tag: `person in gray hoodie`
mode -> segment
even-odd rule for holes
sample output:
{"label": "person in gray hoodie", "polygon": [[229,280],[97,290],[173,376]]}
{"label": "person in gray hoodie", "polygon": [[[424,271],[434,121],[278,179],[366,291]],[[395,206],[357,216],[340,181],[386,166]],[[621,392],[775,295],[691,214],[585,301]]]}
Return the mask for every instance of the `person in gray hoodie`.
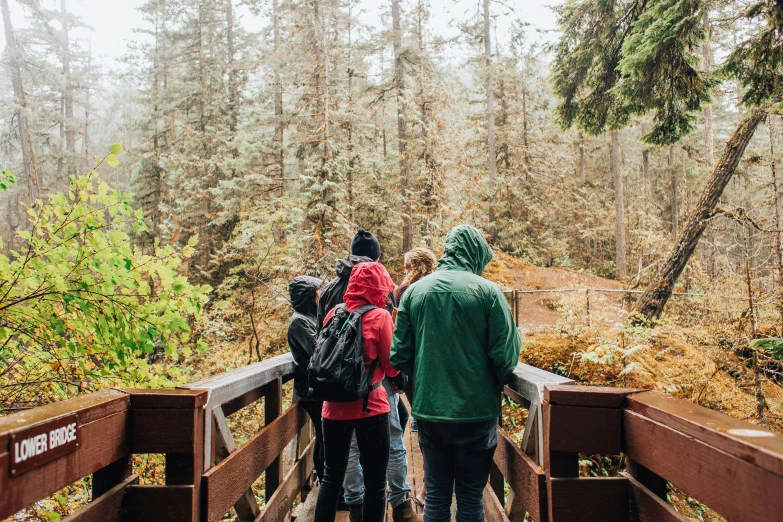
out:
{"label": "person in gray hoodie", "polygon": [[319,298],[319,289],[322,284],[322,280],[308,276],[300,276],[293,279],[289,285],[289,296],[294,312],[289,322],[288,335],[288,345],[295,363],[294,384],[294,389],[304,410],[308,413],[313,423],[316,434],[313,457],[314,465],[319,481],[323,480],[324,468],[324,455],[321,417],[323,402],[312,398],[310,389],[307,383],[307,369],[315,348],[317,327],[316,321],[317,305]]}

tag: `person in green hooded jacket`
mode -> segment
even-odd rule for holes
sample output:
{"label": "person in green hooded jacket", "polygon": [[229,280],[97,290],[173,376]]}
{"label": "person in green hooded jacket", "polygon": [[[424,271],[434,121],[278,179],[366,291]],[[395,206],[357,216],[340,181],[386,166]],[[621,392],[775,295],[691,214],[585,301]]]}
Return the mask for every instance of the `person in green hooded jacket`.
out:
{"label": "person in green hooded jacket", "polygon": [[394,367],[412,376],[414,384],[412,414],[418,423],[427,492],[424,514],[424,522],[449,522],[452,496],[456,492],[458,522],[473,522],[485,520],[482,499],[497,441],[498,420],[501,414],[501,389],[510,379],[519,358],[521,339],[514,325],[511,310],[499,286],[480,276],[494,254],[481,232],[471,226],[459,225],[451,230],[446,237],[445,252],[435,272],[412,285],[404,295],[398,309],[390,360]]}

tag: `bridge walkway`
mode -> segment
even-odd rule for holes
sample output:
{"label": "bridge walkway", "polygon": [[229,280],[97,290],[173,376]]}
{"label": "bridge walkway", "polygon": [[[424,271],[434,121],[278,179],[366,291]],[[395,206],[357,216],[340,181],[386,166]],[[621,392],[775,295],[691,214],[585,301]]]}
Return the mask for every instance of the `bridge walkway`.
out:
{"label": "bridge walkway", "polygon": [[[288,406],[283,399],[283,384],[293,378],[293,360],[287,354],[171,390],[106,390],[0,418],[0,520],[9,517],[72,484],[89,477],[90,502],[64,520],[71,522],[219,522],[232,512],[240,522],[280,522],[307,519],[306,512],[295,505],[312,503],[312,437],[306,414],[296,401]],[[526,517],[535,522],[683,522],[687,519],[666,502],[670,484],[732,522],[783,522],[783,439],[781,435],[694,404],[651,391],[581,386],[559,376],[519,363],[503,394],[529,412],[520,444],[502,431],[484,498],[488,522],[520,522]],[[623,456],[627,470],[619,476],[579,477],[579,461],[595,455]],[[257,433],[237,445],[227,419],[255,402],[263,412]],[[148,454],[165,456],[165,483],[151,483],[152,478],[133,473],[133,456]],[[409,433],[412,484],[421,487],[421,459],[414,436]],[[263,502],[259,502],[251,487],[264,476]],[[296,447],[290,459],[286,457],[286,447]]]}

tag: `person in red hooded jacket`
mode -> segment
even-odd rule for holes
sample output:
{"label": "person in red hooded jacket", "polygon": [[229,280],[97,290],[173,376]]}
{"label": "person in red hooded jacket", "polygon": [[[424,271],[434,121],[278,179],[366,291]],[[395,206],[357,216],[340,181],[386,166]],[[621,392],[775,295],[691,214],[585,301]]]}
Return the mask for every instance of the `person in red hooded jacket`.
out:
{"label": "person in red hooded jacket", "polygon": [[[351,402],[324,402],[322,413],[323,425],[325,472],[317,500],[315,522],[334,522],[340,493],[347,467],[352,436],[355,430],[364,474],[365,493],[362,517],[363,522],[383,522],[386,509],[386,473],[390,451],[389,418],[390,409],[386,390],[382,385],[371,391],[365,410],[362,399]],[[389,363],[390,350],[393,334],[393,324],[391,316],[384,307],[386,298],[395,287],[385,267],[377,262],[360,263],[352,269],[344,299],[347,311],[354,311],[366,303],[379,307],[365,313],[362,318],[362,331],[365,371],[369,371],[372,361],[379,360],[372,377],[372,383],[378,383],[388,376],[394,378],[400,374]],[[328,323],[334,314],[334,309],[325,317],[324,324]]]}

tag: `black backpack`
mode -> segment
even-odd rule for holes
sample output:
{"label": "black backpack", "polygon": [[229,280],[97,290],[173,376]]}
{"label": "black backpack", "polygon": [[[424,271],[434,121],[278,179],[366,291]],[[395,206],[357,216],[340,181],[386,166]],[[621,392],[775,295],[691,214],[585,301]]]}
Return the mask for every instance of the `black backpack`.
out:
{"label": "black backpack", "polygon": [[318,400],[333,402],[349,402],[364,399],[363,409],[367,412],[367,404],[370,392],[379,387],[381,383],[372,384],[371,380],[380,359],[372,360],[368,373],[364,367],[362,327],[362,317],[365,313],[378,307],[367,304],[352,312],[347,311],[344,304],[336,305],[334,315],[324,327],[318,336],[315,349],[307,369],[307,383],[312,392],[311,397]]}

